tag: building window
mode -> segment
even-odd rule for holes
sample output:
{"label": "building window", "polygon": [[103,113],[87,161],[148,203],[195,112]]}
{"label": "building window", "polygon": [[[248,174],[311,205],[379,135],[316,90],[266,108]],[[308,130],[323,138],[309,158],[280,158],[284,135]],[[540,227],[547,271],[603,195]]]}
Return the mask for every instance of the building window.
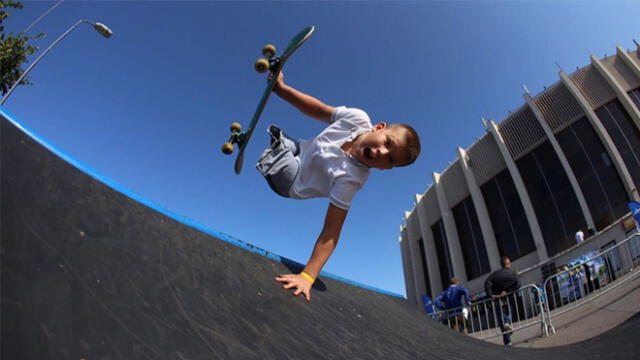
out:
{"label": "building window", "polygon": [[565,172],[554,150],[549,141],[545,142],[515,162],[516,163],[528,193],[543,235],[548,254],[552,256],[566,249],[575,244],[574,234],[579,228],[586,229],[586,223],[576,197]]}
{"label": "building window", "polygon": [[575,175],[585,197],[596,228],[600,231],[623,216],[628,212],[627,206],[628,200],[626,192],[618,174],[602,143],[586,118],[582,118],[559,133],[556,137]]}
{"label": "building window", "polygon": [[423,274],[425,283],[426,294],[431,298],[432,298],[431,288],[427,264],[426,255],[424,242],[422,238],[421,237],[418,241],[419,248],[422,266],[423,270]]}
{"label": "building window", "polygon": [[431,226],[431,229],[434,239],[438,261],[441,283],[442,281],[442,288],[445,289],[449,283],[450,279],[455,276],[454,273],[451,261],[449,249],[442,219]]}
{"label": "building window", "polygon": [[628,93],[628,94],[632,100],[634,102],[637,109],[640,110],[640,88],[638,88]]}
{"label": "building window", "polygon": [[598,117],[604,126],[618,150],[627,168],[636,187],[640,189],[640,131],[635,125],[632,120],[622,106],[620,102],[616,99],[595,111]]}
{"label": "building window", "polygon": [[490,267],[482,233],[476,211],[471,197],[469,196],[459,204],[453,208],[453,213],[459,238],[463,256],[468,280],[474,279],[490,271]]}
{"label": "building window", "polygon": [[483,185],[481,189],[487,208],[496,239],[500,256],[507,256],[513,260],[517,259],[535,250],[535,245],[528,220],[518,193],[508,170],[505,169],[495,177]]}

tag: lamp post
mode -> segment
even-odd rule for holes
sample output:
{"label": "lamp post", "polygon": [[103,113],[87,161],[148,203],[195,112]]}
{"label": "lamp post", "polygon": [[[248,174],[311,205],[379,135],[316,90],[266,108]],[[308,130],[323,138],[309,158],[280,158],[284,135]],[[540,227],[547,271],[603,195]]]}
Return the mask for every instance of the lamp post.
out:
{"label": "lamp post", "polygon": [[21,75],[5,95],[0,102],[0,105],[4,105],[6,101],[15,88],[19,85],[22,80],[41,59],[54,47],[72,31],[78,26],[83,23],[91,24],[96,31],[106,38],[110,38],[113,32],[105,25],[101,23],[97,22],[93,22],[85,19],[81,19],[76,23],[72,26],[53,42],[48,48],[41,53],[38,57]]}

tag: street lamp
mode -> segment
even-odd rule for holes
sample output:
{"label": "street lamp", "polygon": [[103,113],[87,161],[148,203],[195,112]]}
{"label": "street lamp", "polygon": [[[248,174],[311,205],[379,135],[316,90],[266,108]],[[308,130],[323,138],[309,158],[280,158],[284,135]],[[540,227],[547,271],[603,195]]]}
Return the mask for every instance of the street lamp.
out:
{"label": "street lamp", "polygon": [[22,80],[33,67],[55,46],[72,31],[78,26],[83,23],[91,24],[96,31],[106,38],[110,38],[113,32],[105,25],[101,23],[97,22],[93,22],[85,19],[81,19],[76,23],[72,26],[59,37],[45,50],[41,53],[38,57],[21,75],[5,95],[0,102],[0,105],[4,105],[6,101],[15,88],[19,85]]}

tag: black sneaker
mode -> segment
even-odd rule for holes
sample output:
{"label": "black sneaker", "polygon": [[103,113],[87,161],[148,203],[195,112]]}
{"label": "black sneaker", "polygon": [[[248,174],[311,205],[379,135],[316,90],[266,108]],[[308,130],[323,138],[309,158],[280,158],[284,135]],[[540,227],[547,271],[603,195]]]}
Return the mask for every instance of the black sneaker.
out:
{"label": "black sneaker", "polygon": [[281,129],[274,125],[270,125],[267,131],[271,137],[270,142],[271,140],[270,144],[272,145],[276,142],[280,140],[281,134]]}

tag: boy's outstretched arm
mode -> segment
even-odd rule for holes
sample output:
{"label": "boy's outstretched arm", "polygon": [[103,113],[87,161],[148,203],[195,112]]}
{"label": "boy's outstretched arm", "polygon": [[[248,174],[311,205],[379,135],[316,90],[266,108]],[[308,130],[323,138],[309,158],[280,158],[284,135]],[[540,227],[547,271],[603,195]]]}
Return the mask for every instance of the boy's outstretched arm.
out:
{"label": "boy's outstretched arm", "polygon": [[[340,208],[332,204],[329,204],[322,231],[317,240],[310,258],[303,272],[315,280],[335,248],[337,244],[341,230],[347,215],[348,211]],[[284,274],[275,278],[276,281],[284,283],[283,289],[295,288],[293,295],[297,296],[301,293],[305,295],[306,300],[310,302],[310,293],[312,285],[312,281],[303,275],[299,274]]]}
{"label": "boy's outstretched arm", "polygon": [[284,76],[281,71],[273,90],[277,95],[292,105],[306,115],[313,118],[324,122],[329,123],[334,109],[333,107],[325,104],[319,100],[307,94],[303,93],[284,83]]}

